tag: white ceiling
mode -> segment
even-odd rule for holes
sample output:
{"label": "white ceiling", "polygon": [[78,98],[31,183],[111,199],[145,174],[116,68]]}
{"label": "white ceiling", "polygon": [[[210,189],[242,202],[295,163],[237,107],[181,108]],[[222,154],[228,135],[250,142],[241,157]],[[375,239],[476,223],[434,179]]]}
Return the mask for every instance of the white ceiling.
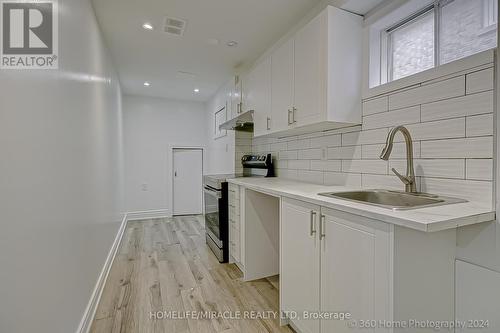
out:
{"label": "white ceiling", "polygon": [[[229,79],[237,66],[253,61],[285,33],[309,11],[323,0],[93,0],[94,8],[100,25],[117,67],[124,93],[184,100],[207,101],[221,85]],[[182,37],[168,35],[163,32],[163,23],[165,15],[188,20],[186,31]],[[359,13],[365,13],[383,0],[334,0],[336,4]],[[142,28],[143,22],[150,22],[155,26],[155,31],[147,31]],[[238,41],[238,47],[226,47],[226,42],[232,40]],[[207,42],[214,39],[221,41],[217,46]],[[151,82],[150,88],[142,86],[145,81]],[[179,75],[179,71],[191,73],[196,75]],[[193,91],[194,87],[201,89],[197,95]]]}

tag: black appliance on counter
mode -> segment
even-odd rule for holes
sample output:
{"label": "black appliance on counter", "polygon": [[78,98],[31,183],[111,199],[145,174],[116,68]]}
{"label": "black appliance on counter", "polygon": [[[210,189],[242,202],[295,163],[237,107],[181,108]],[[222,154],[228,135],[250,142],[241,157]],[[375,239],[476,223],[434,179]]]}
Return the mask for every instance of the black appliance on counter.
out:
{"label": "black appliance on counter", "polygon": [[228,262],[229,256],[229,229],[228,206],[228,186],[227,179],[245,177],[275,177],[274,168],[271,154],[265,155],[246,155],[242,157],[241,161],[243,169],[243,174],[205,175],[203,179],[205,212],[206,242],[221,263]]}

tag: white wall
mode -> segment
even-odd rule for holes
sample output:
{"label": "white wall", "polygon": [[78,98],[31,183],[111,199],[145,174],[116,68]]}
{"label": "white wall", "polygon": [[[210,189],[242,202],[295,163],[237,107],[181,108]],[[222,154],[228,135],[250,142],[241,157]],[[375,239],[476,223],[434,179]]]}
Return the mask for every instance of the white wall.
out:
{"label": "white wall", "polygon": [[0,331],[12,333],[36,332],[59,333],[75,332],[79,324],[122,218],[121,195],[122,191],[121,94],[118,80],[105,48],[89,1],[85,0],[60,0],[59,30],[60,70],[0,70],[0,226]]}
{"label": "white wall", "polygon": [[[206,146],[206,128],[205,109],[203,104],[195,102],[173,101],[164,99],[132,96],[124,96],[124,136],[125,158],[125,193],[126,211],[131,212],[139,212],[153,210],[163,211],[167,215],[172,213],[171,201],[172,181],[171,171],[172,167],[171,146]],[[145,184],[148,190],[142,189]],[[205,151],[205,159],[207,155]]]}

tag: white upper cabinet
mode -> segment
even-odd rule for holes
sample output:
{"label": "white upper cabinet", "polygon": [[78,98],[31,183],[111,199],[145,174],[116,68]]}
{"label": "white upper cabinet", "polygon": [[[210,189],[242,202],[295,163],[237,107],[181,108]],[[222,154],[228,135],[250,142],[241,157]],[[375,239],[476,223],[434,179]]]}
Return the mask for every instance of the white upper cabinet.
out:
{"label": "white upper cabinet", "polygon": [[239,115],[242,111],[242,81],[239,76],[235,76],[231,88],[231,104],[230,102],[231,108],[231,118],[233,118]]}
{"label": "white upper cabinet", "polygon": [[290,39],[284,44],[282,46],[275,50],[271,57],[272,68],[271,103],[271,110],[273,126],[272,131],[283,130],[288,128],[292,124],[292,111],[294,100],[294,39]]}
{"label": "white upper cabinet", "polygon": [[326,67],[325,68],[326,48],[323,30],[326,29],[325,15],[321,14],[314,19],[296,34],[294,46],[294,108],[294,120],[296,126],[301,126],[317,122],[322,120],[326,120],[326,113],[321,111],[324,104],[325,89],[326,87],[325,77]]}
{"label": "white upper cabinet", "polygon": [[362,17],[331,6],[327,8],[301,29],[288,41],[275,50],[271,57],[271,86],[268,93],[271,97],[271,125],[267,127],[269,120],[265,117],[258,116],[254,121],[255,128],[272,128],[266,131],[255,131],[254,136],[274,134],[297,134],[344,127],[361,123],[362,40]]}
{"label": "white upper cabinet", "polygon": [[271,58],[266,58],[255,67],[248,75],[248,83],[246,92],[248,100],[247,110],[254,110],[254,136],[261,136],[270,133],[272,124],[271,113]]}

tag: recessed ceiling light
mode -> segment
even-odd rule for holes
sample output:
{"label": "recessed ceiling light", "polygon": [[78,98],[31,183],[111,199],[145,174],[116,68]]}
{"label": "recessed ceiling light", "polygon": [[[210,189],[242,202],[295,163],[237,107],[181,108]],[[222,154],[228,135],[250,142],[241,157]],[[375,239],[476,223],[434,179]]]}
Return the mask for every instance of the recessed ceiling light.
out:
{"label": "recessed ceiling light", "polygon": [[200,89],[196,88],[194,90],[195,93],[199,93],[200,91]]}
{"label": "recessed ceiling light", "polygon": [[147,23],[147,22],[143,24],[142,27],[147,30],[153,30],[154,28],[152,24],[151,23]]}
{"label": "recessed ceiling light", "polygon": [[225,44],[230,47],[234,47],[238,45],[238,42],[236,41],[229,41]]}
{"label": "recessed ceiling light", "polygon": [[151,85],[150,82],[146,82],[148,81],[144,82],[144,86],[149,87]]}

